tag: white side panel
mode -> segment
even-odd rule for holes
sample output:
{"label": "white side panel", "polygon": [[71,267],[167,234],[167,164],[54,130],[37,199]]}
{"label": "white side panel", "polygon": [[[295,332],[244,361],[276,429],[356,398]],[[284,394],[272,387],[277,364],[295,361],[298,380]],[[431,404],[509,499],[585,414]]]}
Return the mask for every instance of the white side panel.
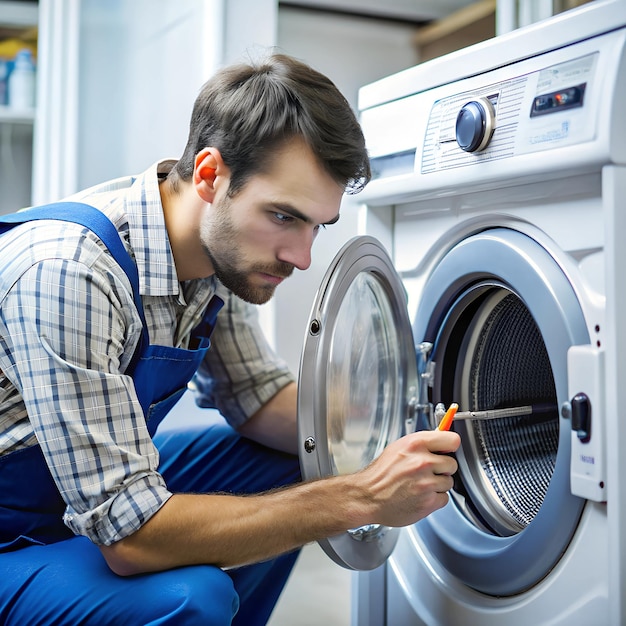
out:
{"label": "white side panel", "polygon": [[612,339],[606,343],[606,417],[608,438],[607,463],[607,475],[611,477],[607,491],[608,542],[611,547],[609,565],[609,607],[611,624],[623,624],[626,614],[626,537],[624,530],[626,523],[626,425],[623,414],[626,403],[626,326],[624,322],[626,313],[626,293],[624,275],[626,264],[626,251],[622,237],[626,229],[626,167],[606,167],[603,173],[603,194],[606,210],[605,232],[606,236],[606,298],[607,302],[606,335]]}
{"label": "white side panel", "polygon": [[278,2],[274,0],[228,0],[224,6],[225,18],[223,33],[223,62],[227,64],[240,61],[263,53],[268,48],[275,46],[277,41],[278,19]]}

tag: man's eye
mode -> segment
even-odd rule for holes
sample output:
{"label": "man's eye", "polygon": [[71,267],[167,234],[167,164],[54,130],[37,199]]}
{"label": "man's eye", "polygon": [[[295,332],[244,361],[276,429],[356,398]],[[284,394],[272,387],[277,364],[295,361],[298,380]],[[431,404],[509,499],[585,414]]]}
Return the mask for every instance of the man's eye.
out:
{"label": "man's eye", "polygon": [[291,216],[280,213],[274,213],[274,218],[279,222],[285,224],[290,223],[294,218]]}

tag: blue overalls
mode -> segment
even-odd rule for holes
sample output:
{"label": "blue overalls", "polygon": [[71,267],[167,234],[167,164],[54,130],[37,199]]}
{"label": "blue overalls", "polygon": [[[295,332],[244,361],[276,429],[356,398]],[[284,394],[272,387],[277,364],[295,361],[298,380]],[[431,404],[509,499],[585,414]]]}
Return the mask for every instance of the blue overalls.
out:
{"label": "blue overalls", "polygon": [[[207,564],[123,578],[111,572],[97,546],[85,537],[77,537],[61,522],[65,507],[38,446],[0,457],[0,623],[4,625],[47,624],[142,626],[149,624],[219,625],[236,624],[247,626],[265,624],[295,562],[297,552],[255,565],[225,571]],[[131,375],[152,436],[161,458],[159,469],[171,492],[214,492],[253,493],[296,482],[301,479],[297,459],[242,438],[225,423],[211,424],[207,427],[156,432],[160,422],[179,399],[210,346],[209,338],[222,301],[214,296],[201,323],[195,330],[189,350],[149,344],[145,321],[142,339],[127,373]],[[137,270],[111,221],[91,206],[73,203],[60,203],[0,217],[0,234],[16,224],[35,219],[59,219],[85,225],[102,240],[131,281],[135,303],[143,320]]]}

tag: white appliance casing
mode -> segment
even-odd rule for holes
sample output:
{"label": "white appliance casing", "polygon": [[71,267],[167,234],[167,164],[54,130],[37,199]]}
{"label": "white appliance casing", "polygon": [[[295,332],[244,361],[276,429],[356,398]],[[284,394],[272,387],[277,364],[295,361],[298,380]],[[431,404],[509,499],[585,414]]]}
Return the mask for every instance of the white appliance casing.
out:
{"label": "white appliance casing", "polygon": [[[485,228],[501,226],[525,233],[550,253],[567,276],[584,314],[590,344],[570,350],[567,372],[570,390],[585,387],[594,403],[595,428],[592,446],[586,447],[572,431],[571,493],[587,500],[573,538],[556,566],[529,590],[506,598],[476,592],[452,576],[432,555],[416,527],[405,528],[388,563],[375,571],[356,574],[353,597],[354,623],[364,626],[396,626],[460,624],[621,624],[626,620],[626,548],[621,530],[626,525],[626,460],[623,454],[626,430],[618,418],[624,400],[626,331],[622,322],[626,313],[626,295],[619,269],[626,267],[621,237],[625,230],[626,164],[626,1],[602,0],[400,73],[362,88],[359,101],[360,115],[373,162],[387,168],[362,194],[361,232],[379,238],[388,249],[408,291],[410,318],[416,314],[427,277],[457,242]],[[454,120],[462,104],[477,97],[498,95],[496,129],[490,145],[482,153],[463,153],[454,141]],[[535,96],[570,85],[577,74],[587,85],[584,106],[530,119],[529,113]],[[402,157],[411,159],[414,150],[413,168],[402,166]],[[396,172],[393,155],[400,157]]]}

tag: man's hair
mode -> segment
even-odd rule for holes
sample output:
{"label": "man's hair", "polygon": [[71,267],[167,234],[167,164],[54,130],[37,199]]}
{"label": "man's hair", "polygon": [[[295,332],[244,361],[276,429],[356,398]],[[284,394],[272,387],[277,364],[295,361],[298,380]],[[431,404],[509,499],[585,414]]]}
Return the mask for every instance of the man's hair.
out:
{"label": "man's hair", "polygon": [[331,80],[302,62],[283,54],[273,54],[264,60],[234,65],[218,71],[201,89],[193,108],[188,141],[183,154],[170,175],[175,185],[177,176],[186,181],[192,178],[195,155],[205,147],[217,147],[231,174],[229,195],[236,195],[251,177],[264,171],[270,166],[275,152],[288,140],[298,137],[305,141],[329,175],[349,193],[359,192],[371,178],[371,171],[362,130],[350,105]]}

